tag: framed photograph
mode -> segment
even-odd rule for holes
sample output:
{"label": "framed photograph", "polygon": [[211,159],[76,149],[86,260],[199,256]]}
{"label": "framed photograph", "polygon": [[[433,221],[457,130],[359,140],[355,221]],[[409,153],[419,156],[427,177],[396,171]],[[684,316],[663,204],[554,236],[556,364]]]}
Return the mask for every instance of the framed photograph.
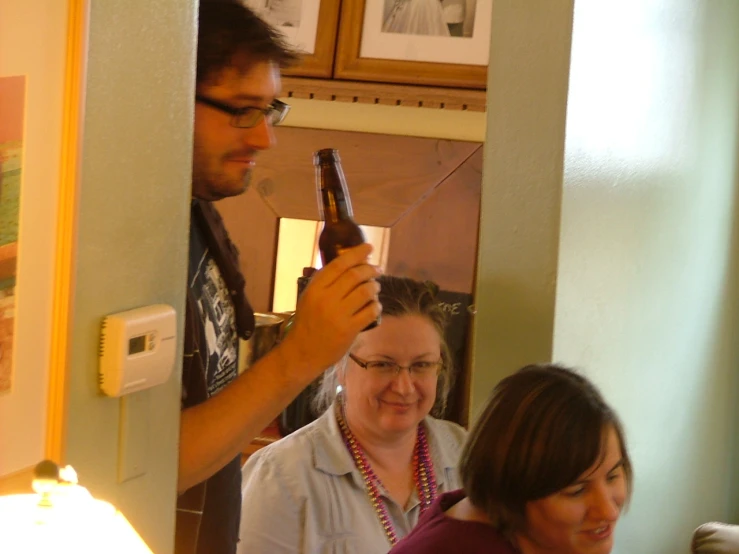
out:
{"label": "framed photograph", "polygon": [[241,0],[244,4],[253,10],[282,33],[289,44],[302,53],[302,60],[300,64],[283,72],[286,75],[312,77],[332,77],[340,4],[341,0]]}
{"label": "framed photograph", "polygon": [[340,79],[485,89],[489,56],[492,12],[492,0],[356,0],[343,3],[334,77]]}
{"label": "framed photograph", "polygon": [[56,0],[27,0],[23,2],[1,2],[3,14],[0,20],[0,175],[2,182],[0,217],[0,323],[0,486],[6,477],[32,467],[46,455],[50,369],[58,218],[65,87],[67,40],[69,25],[69,2]]}

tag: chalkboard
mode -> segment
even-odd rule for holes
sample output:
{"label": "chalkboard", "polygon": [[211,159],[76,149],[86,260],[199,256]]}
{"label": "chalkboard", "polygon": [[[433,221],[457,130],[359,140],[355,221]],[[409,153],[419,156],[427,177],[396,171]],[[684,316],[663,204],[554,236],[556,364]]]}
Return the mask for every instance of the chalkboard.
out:
{"label": "chalkboard", "polygon": [[469,332],[473,309],[473,294],[440,290],[437,294],[439,304],[447,315],[448,319],[445,336],[451,354],[453,365],[453,377],[452,388],[450,392],[447,405],[443,418],[458,422],[462,422],[466,419],[463,414],[465,398],[465,392],[463,388],[465,384],[463,377],[467,359],[467,348]]}

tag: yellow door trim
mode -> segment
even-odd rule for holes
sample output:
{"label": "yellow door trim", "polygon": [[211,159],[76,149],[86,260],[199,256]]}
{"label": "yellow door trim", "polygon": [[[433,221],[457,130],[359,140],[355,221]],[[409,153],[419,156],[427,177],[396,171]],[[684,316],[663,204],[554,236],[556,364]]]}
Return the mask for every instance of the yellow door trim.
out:
{"label": "yellow door trim", "polygon": [[68,409],[68,371],[70,347],[69,340],[71,327],[76,236],[79,162],[80,156],[83,89],[86,58],[88,15],[88,0],[69,0],[68,11],[66,67],[64,89],[58,219],[56,238],[54,275],[54,291],[52,303],[52,324],[47,413],[46,457],[62,464],[64,459]]}

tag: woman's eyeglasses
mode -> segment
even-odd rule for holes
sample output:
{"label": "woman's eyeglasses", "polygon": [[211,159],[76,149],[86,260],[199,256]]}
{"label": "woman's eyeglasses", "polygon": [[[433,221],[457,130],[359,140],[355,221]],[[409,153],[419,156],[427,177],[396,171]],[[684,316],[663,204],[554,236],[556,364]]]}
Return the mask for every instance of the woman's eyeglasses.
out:
{"label": "woman's eyeglasses", "polygon": [[407,369],[411,376],[420,377],[427,377],[438,374],[443,364],[443,360],[431,361],[417,361],[407,366],[400,365],[393,361],[379,360],[368,361],[362,360],[350,353],[349,356],[357,365],[381,377],[393,377],[399,375],[401,370]]}

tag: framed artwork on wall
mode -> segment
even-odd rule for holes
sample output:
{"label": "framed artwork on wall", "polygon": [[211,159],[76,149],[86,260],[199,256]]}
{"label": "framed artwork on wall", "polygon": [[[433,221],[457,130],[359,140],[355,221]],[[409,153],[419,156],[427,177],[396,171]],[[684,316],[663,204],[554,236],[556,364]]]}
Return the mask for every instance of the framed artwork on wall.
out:
{"label": "framed artwork on wall", "polygon": [[301,64],[282,72],[286,75],[310,77],[331,77],[332,75],[341,0],[241,0],[244,4],[252,9],[282,33],[289,44],[303,54]]}
{"label": "framed artwork on wall", "polygon": [[340,79],[484,89],[486,85],[489,54],[492,11],[492,0],[354,0],[342,4],[334,78]]}
{"label": "framed artwork on wall", "polygon": [[12,387],[13,349],[15,302],[15,283],[21,183],[25,92],[25,76],[0,76],[0,395],[9,393]]}
{"label": "framed artwork on wall", "polygon": [[[69,85],[67,57],[69,38],[83,23],[70,15],[83,13],[82,0],[26,0],[22,2],[1,2],[3,15],[0,19],[0,106],[0,147],[3,209],[0,218],[3,250],[15,242],[15,253],[0,262],[0,354],[4,359],[0,365],[0,489],[16,476],[26,472],[49,454],[50,420],[55,419],[62,424],[60,411],[51,405],[52,394],[57,390],[52,373],[52,346],[57,329],[54,312],[60,284],[57,269],[59,249],[64,150],[69,141],[64,135],[66,118],[75,118],[76,112],[64,108]],[[17,223],[17,229],[9,234],[9,222]],[[12,342],[5,335],[12,332]]]}

